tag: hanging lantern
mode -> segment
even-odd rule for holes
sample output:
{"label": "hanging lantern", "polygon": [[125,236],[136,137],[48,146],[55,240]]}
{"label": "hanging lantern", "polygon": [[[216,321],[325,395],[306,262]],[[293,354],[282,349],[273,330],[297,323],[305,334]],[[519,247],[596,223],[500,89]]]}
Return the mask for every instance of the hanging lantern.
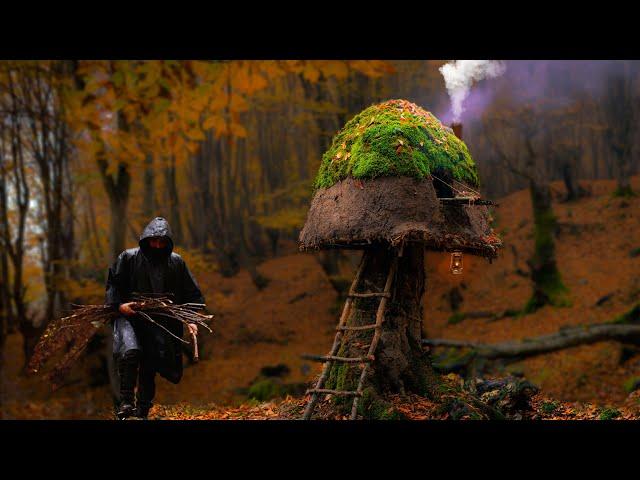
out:
{"label": "hanging lantern", "polygon": [[451,258],[450,269],[452,274],[462,274],[463,268],[463,255],[461,251],[455,251],[451,253]]}

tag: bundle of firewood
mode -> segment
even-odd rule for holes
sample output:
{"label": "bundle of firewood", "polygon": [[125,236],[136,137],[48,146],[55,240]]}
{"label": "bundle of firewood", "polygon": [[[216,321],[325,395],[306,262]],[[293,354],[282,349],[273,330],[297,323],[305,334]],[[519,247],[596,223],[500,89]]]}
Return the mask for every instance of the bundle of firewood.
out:
{"label": "bundle of firewood", "polygon": [[[50,323],[37,344],[28,366],[30,372],[37,373],[55,356],[64,352],[62,357],[45,376],[52,384],[54,389],[59,388],[74,363],[100,328],[121,314],[108,305],[74,305],[74,310],[72,314]],[[207,322],[212,319],[214,315],[206,315],[201,312],[207,305],[194,303],[176,304],[167,296],[137,295],[131,300],[135,303],[132,307],[137,317],[152,323],[183,343],[189,343],[171,332],[155,319],[162,317],[176,320],[186,325],[193,324],[201,326],[211,332]],[[198,348],[194,337],[194,349]]]}

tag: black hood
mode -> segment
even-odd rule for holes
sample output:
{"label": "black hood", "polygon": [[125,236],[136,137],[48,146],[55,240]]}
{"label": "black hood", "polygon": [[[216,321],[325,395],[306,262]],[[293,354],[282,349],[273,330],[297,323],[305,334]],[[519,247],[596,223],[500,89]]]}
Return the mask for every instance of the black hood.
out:
{"label": "black hood", "polygon": [[167,255],[172,252],[174,245],[172,237],[172,232],[168,221],[162,217],[156,217],[147,224],[140,237],[139,244],[140,248],[144,251],[149,251],[148,239],[151,237],[166,237],[168,244],[167,248],[163,249]]}

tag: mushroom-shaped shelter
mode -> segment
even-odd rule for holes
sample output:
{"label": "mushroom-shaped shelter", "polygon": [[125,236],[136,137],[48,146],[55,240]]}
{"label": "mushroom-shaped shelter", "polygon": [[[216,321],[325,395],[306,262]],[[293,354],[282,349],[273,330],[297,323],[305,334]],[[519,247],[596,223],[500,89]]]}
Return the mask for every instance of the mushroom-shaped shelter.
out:
{"label": "mushroom-shaped shelter", "polygon": [[310,419],[321,397],[327,394],[352,399],[351,417],[375,418],[378,413],[386,411],[384,394],[408,391],[429,395],[437,391],[429,357],[422,349],[422,297],[425,287],[424,250],[452,251],[459,250],[490,258],[495,257],[501,242],[491,229],[488,209],[476,190],[479,185],[476,167],[464,143],[435,117],[415,104],[402,100],[392,100],[367,108],[353,118],[337,133],[329,150],[324,154],[316,181],[316,190],[306,222],[299,237],[301,250],[327,248],[362,248],[364,253],[344,305],[333,346],[327,355],[314,358],[325,363],[305,410],[304,418]]}
{"label": "mushroom-shaped shelter", "polygon": [[299,237],[301,249],[336,248],[357,248],[383,241],[395,246],[404,240],[421,241],[428,249],[444,251],[460,250],[494,259],[502,242],[492,233],[488,208],[479,204],[477,169],[464,142],[434,116],[417,105],[404,100],[391,100],[368,108],[350,120],[334,138],[331,147],[324,155],[315,183],[316,191],[304,226]]}

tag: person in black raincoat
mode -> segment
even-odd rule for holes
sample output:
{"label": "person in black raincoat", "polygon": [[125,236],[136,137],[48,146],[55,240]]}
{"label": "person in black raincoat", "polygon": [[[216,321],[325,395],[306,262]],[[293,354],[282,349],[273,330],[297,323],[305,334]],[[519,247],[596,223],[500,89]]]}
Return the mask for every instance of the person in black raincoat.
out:
{"label": "person in black raincoat", "polygon": [[[120,419],[135,416],[146,419],[155,394],[155,380],[156,372],[176,385],[181,379],[183,371],[181,346],[178,340],[154,324],[136,316],[135,305],[131,300],[134,293],[172,295],[175,303],[206,303],[197,283],[183,259],[173,251],[172,233],[168,221],[161,217],[156,217],[144,229],[139,241],[139,247],[125,250],[118,257],[110,268],[108,274],[105,304],[110,305],[122,314],[113,321],[113,353],[120,379],[120,403],[116,414]],[[178,337],[183,336],[183,325],[179,321],[164,317],[153,318]],[[136,382],[139,389],[134,397]],[[197,333],[197,326],[190,327]]]}

